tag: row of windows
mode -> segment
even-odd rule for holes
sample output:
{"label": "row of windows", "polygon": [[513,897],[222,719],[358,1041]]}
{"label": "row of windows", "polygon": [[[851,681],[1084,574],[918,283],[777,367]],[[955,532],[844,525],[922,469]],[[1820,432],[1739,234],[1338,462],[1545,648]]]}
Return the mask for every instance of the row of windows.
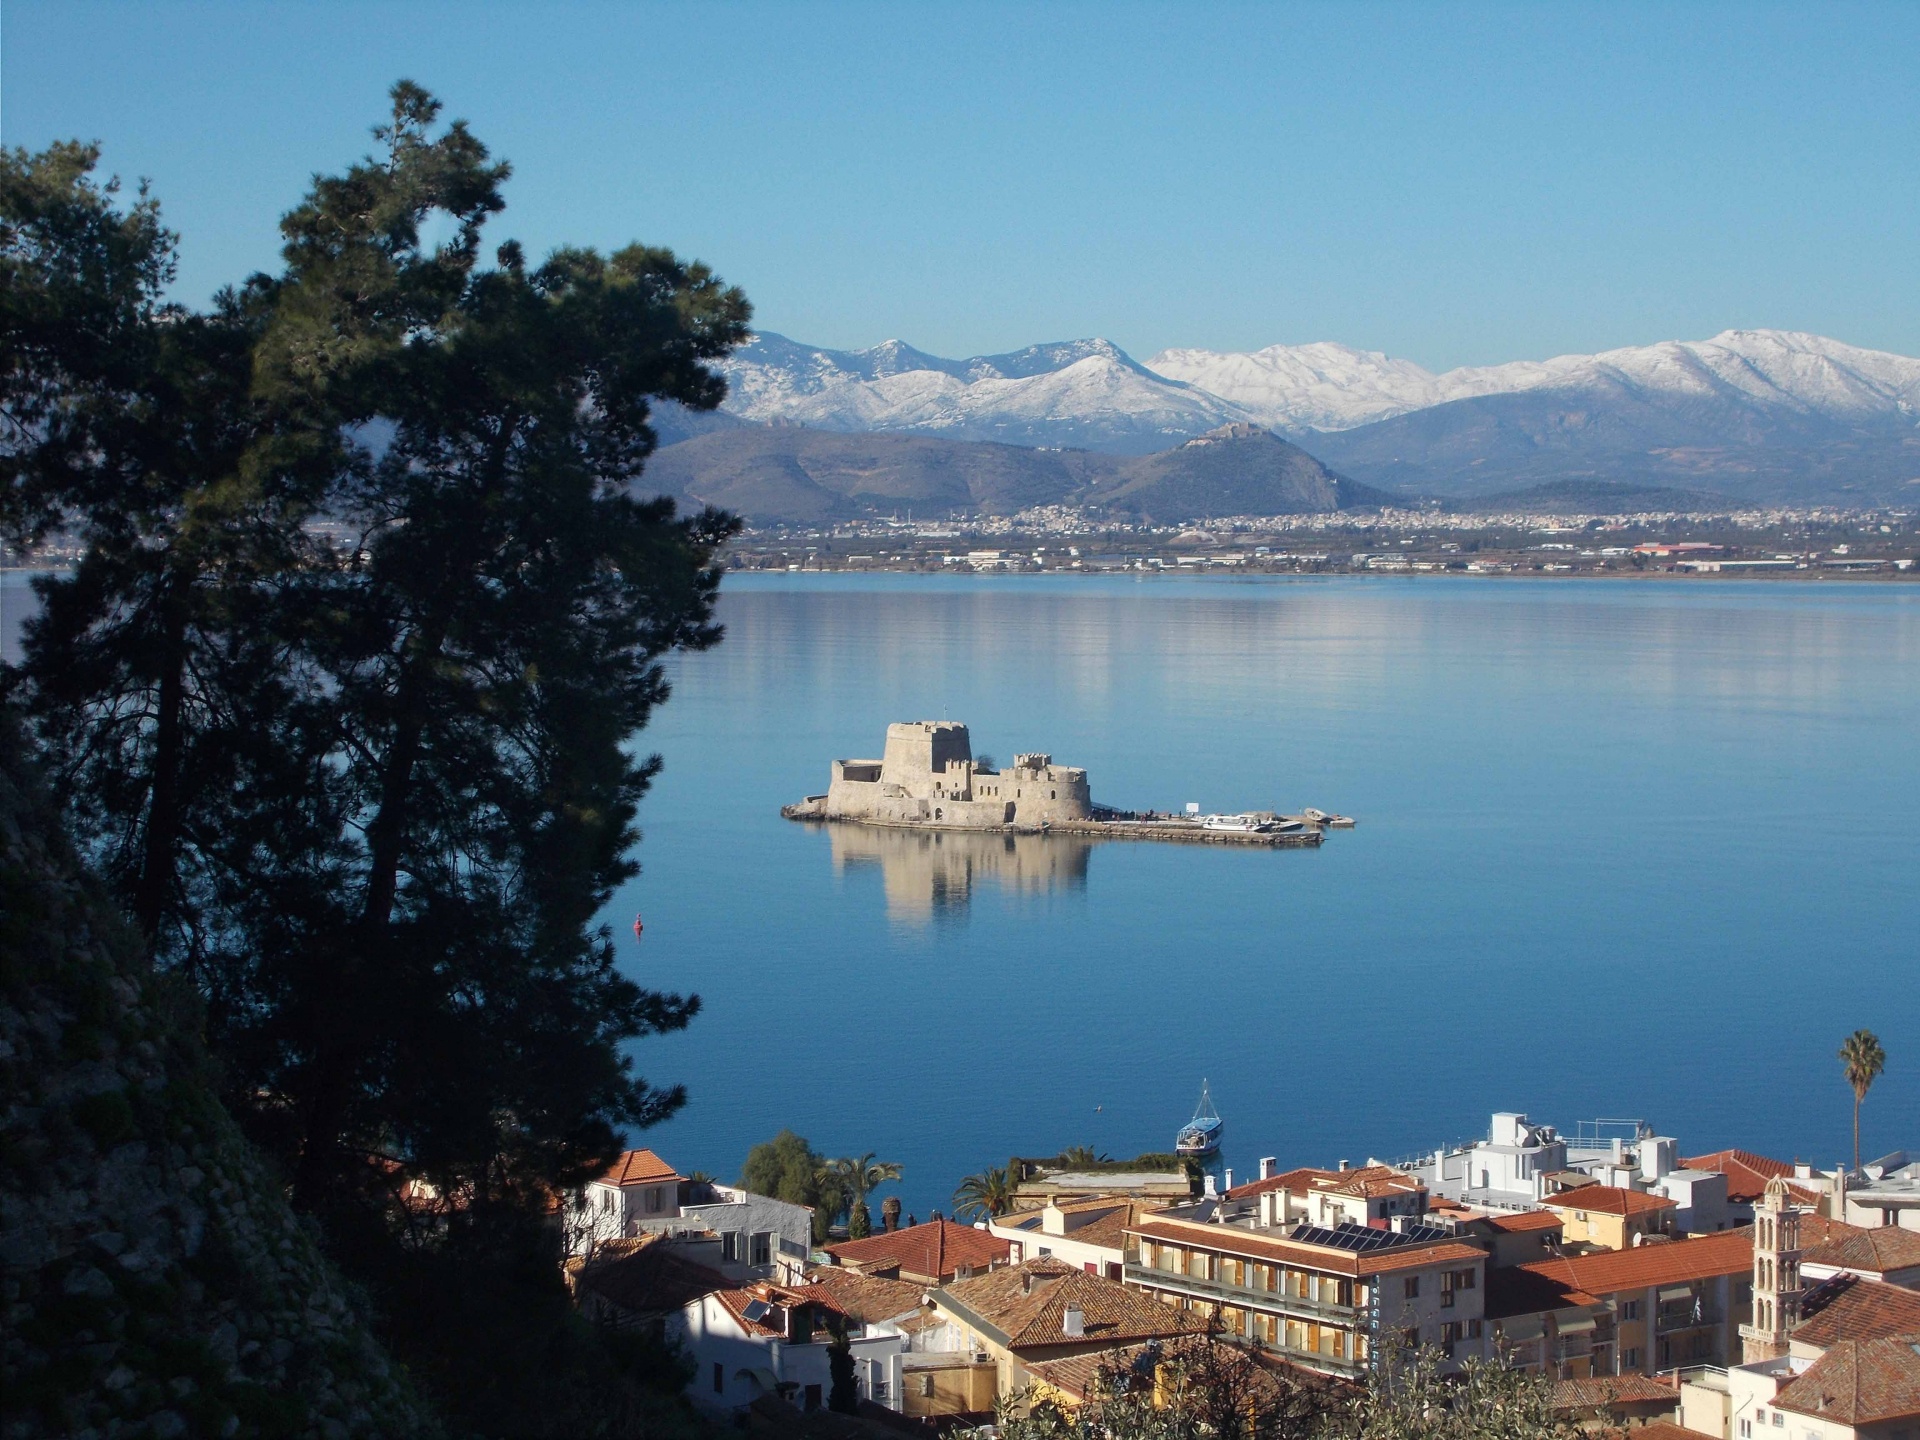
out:
{"label": "row of windows", "polygon": [[1364,1302],[1364,1289],[1348,1278],[1322,1275],[1312,1272],[1150,1242],[1143,1242],[1139,1261],[1144,1267],[1201,1280],[1323,1303],[1349,1306]]}

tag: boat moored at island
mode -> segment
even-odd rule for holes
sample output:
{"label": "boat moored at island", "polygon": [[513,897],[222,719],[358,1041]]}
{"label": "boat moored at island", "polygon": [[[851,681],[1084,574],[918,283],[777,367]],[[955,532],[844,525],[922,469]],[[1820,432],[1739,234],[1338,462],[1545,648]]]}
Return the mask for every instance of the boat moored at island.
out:
{"label": "boat moored at island", "polygon": [[1209,1083],[1203,1079],[1201,1095],[1192,1120],[1178,1132],[1175,1150],[1181,1156],[1192,1158],[1210,1157],[1218,1152],[1224,1134],[1224,1122],[1211,1101]]}

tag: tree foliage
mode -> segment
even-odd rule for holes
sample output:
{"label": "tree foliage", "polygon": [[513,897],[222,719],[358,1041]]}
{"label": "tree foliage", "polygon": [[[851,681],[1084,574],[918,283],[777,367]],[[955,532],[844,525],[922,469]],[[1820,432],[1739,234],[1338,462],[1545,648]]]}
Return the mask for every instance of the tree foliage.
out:
{"label": "tree foliage", "polygon": [[952,1201],[956,1218],[974,1217],[985,1219],[1003,1215],[1012,1208],[1017,1182],[1011,1167],[990,1167],[985,1170],[963,1178],[957,1187]]}
{"label": "tree foliage", "polygon": [[823,1156],[817,1153],[803,1137],[786,1128],[771,1140],[756,1145],[748,1152],[739,1183],[744,1190],[812,1208],[814,1243],[825,1243],[830,1226],[848,1208],[849,1196]]}
{"label": "tree foliage", "polygon": [[1838,1052],[1845,1078],[1853,1093],[1853,1168],[1857,1171],[1860,1165],[1859,1115],[1860,1108],[1873,1084],[1884,1071],[1886,1059],[1884,1049],[1874,1032],[1862,1028],[1847,1036]]}
{"label": "tree foliage", "polygon": [[[528,1218],[612,1159],[626,1129],[658,1121],[683,1099],[632,1070],[630,1042],[689,1023],[698,999],[646,991],[618,973],[611,934],[594,917],[634,869],[637,807],[660,763],[629,748],[667,692],[660,657],[714,644],[715,553],[735,522],[632,494],[655,438],[648,421],[654,396],[711,409],[725,391],[709,364],[746,336],[747,302],[703,267],[656,248],[560,249],[536,264],[510,239],[482,257],[509,170],[425,91],[402,81],[373,157],[323,177],[283,222],[282,268],[223,292],[204,314],[165,302],[175,243],[148,195],[124,205],[86,145],[0,155],[0,524],[14,540],[66,529],[84,548],[71,575],[39,582],[43,606],[6,681],[84,847],[146,933],[156,961],[198,987],[231,1108],[286,1172],[346,1263],[375,1278],[394,1276],[396,1244],[514,1270],[543,1242]],[[400,1200],[416,1178],[446,1199],[432,1226]]]}

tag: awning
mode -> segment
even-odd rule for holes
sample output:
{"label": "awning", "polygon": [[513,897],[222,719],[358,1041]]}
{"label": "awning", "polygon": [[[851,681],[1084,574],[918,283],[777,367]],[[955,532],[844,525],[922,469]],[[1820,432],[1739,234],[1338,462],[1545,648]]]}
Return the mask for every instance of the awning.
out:
{"label": "awning", "polygon": [[1593,1316],[1583,1313],[1558,1319],[1557,1325],[1558,1333],[1564,1335],[1590,1333],[1596,1328],[1596,1322]]}
{"label": "awning", "polygon": [[1663,1288],[1657,1292],[1657,1297],[1660,1303],[1669,1303],[1685,1300],[1690,1300],[1695,1296],[1691,1287],[1682,1285]]}
{"label": "awning", "polygon": [[1522,1315],[1499,1321],[1501,1334],[1506,1339],[1512,1341],[1526,1341],[1540,1338],[1544,1333],[1544,1318],[1538,1315]]}

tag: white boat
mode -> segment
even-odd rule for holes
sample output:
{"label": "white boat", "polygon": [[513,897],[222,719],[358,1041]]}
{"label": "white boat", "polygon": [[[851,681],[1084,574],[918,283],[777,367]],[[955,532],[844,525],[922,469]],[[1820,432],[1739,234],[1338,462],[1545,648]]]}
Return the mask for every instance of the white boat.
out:
{"label": "white boat", "polygon": [[1273,822],[1265,817],[1254,814],[1211,814],[1201,817],[1201,825],[1204,830],[1243,833],[1263,833],[1274,829]]}
{"label": "white boat", "polygon": [[1176,1142],[1176,1152],[1182,1156],[1205,1157],[1215,1154],[1219,1149],[1224,1130],[1224,1122],[1215,1109],[1211,1100],[1208,1083],[1203,1079],[1202,1093],[1192,1120],[1180,1130]]}

